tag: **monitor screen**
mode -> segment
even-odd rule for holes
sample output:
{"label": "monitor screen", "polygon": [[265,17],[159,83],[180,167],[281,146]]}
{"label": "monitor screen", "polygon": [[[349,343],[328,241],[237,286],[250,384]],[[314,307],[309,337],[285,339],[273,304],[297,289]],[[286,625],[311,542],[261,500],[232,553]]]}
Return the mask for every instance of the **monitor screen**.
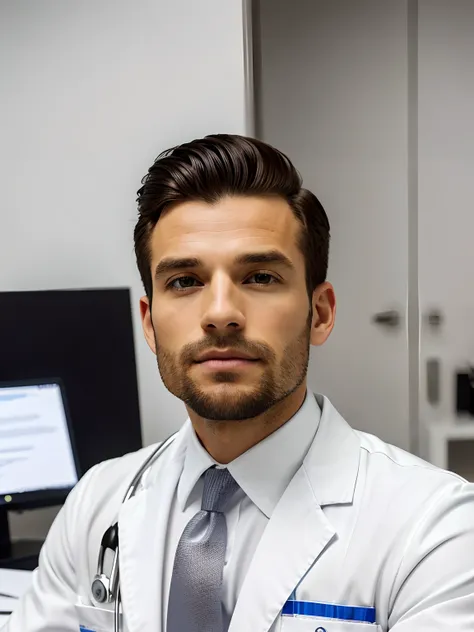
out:
{"label": "monitor screen", "polygon": [[68,418],[61,383],[52,381],[38,383],[0,383],[0,504],[17,505],[22,501],[35,500],[59,499],[78,482],[78,474]]}

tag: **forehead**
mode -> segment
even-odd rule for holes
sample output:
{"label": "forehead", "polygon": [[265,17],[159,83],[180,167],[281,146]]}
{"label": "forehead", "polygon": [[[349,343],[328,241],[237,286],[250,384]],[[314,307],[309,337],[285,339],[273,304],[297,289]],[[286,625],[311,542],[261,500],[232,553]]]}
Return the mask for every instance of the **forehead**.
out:
{"label": "forehead", "polygon": [[190,255],[211,259],[232,257],[239,252],[267,248],[277,248],[294,261],[302,256],[296,244],[301,226],[286,201],[279,197],[244,197],[236,196],[224,198],[213,204],[200,201],[190,201],[176,205],[162,216],[155,227],[151,237],[152,262],[155,263],[165,256]]}

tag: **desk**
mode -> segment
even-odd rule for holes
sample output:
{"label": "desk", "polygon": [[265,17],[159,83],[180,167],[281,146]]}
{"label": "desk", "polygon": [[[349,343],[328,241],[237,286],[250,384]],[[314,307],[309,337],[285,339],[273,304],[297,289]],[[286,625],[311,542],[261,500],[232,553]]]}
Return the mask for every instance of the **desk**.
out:
{"label": "desk", "polygon": [[[0,596],[0,611],[7,610],[13,610],[18,602],[18,598],[28,589],[31,583],[32,575],[30,571],[7,569],[0,569],[0,594],[4,594],[11,595],[17,599]],[[0,629],[8,618],[8,615],[0,615]]]}

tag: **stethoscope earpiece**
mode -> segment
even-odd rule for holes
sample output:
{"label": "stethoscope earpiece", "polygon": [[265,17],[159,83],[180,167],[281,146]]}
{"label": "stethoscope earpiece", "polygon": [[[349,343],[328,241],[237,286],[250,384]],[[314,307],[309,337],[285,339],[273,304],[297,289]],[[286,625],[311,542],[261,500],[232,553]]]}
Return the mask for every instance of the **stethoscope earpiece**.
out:
{"label": "stethoscope earpiece", "polygon": [[[116,593],[116,588],[118,584],[118,522],[107,529],[102,538],[99,553],[97,571],[91,586],[92,597],[99,603],[111,602],[115,599]],[[105,573],[104,566],[105,553],[107,549],[111,550],[114,556],[111,570],[109,578]]]}

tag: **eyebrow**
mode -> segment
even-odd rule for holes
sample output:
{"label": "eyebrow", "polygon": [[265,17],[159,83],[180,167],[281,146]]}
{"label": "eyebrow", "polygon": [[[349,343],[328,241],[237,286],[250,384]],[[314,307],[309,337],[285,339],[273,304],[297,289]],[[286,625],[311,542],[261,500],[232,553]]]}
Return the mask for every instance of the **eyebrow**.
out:
{"label": "eyebrow", "polygon": [[[263,252],[246,253],[236,257],[235,262],[238,265],[260,264],[261,263],[282,265],[290,270],[296,269],[288,257],[278,250],[270,250]],[[195,257],[187,257],[183,258],[171,257],[166,257],[157,264],[155,271],[155,278],[158,278],[168,273],[184,269],[195,269],[203,266],[202,261]]]}

